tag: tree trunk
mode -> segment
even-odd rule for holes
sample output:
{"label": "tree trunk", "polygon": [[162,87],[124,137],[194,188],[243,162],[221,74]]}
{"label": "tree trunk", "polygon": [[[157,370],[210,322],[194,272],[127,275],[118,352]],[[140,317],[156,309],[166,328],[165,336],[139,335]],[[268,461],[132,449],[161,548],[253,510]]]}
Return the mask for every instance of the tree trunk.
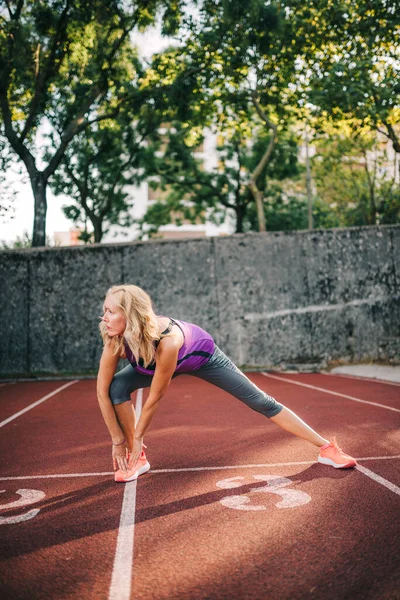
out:
{"label": "tree trunk", "polygon": [[102,227],[102,219],[98,218],[91,218],[94,230],[94,243],[100,243],[102,239],[103,234]]}
{"label": "tree trunk", "polygon": [[311,173],[310,162],[309,149],[308,126],[306,124],[305,137],[306,159],[306,187],[307,195],[308,217],[308,229],[311,230],[313,229],[312,198]]}
{"label": "tree trunk", "polygon": [[264,209],[263,198],[263,194],[258,188],[253,179],[249,182],[249,187],[255,199],[257,213],[257,217],[259,228],[258,227],[259,232],[266,232],[266,221]]}
{"label": "tree trunk", "polygon": [[370,195],[370,215],[369,220],[371,225],[376,225],[377,223],[377,211],[376,207],[375,194],[374,190],[371,190]]}
{"label": "tree trunk", "polygon": [[266,232],[266,221],[263,200],[263,195],[257,187],[257,181],[263,170],[268,163],[270,159],[278,138],[278,134],[277,125],[272,122],[262,108],[258,101],[256,92],[254,91],[251,95],[253,103],[260,118],[265,122],[267,126],[272,132],[271,138],[268,147],[253,173],[252,174],[249,184],[249,188],[254,197],[256,205],[259,228],[260,232]]}
{"label": "tree trunk", "polygon": [[366,173],[368,186],[368,192],[369,196],[368,200],[367,217],[367,225],[376,225],[376,215],[375,188],[375,178],[377,166],[377,160],[375,157],[374,168],[375,174],[371,175],[368,163],[368,156],[366,151],[364,150],[363,154],[364,158],[364,168]]}
{"label": "tree trunk", "polygon": [[243,233],[243,228],[244,212],[244,207],[239,205],[240,206],[236,205],[235,209],[236,215],[236,229],[235,233]]}
{"label": "tree trunk", "polygon": [[47,204],[46,193],[47,183],[42,172],[37,171],[34,175],[30,177],[31,184],[34,196],[34,220],[32,240],[32,247],[45,246],[46,244],[46,224]]}

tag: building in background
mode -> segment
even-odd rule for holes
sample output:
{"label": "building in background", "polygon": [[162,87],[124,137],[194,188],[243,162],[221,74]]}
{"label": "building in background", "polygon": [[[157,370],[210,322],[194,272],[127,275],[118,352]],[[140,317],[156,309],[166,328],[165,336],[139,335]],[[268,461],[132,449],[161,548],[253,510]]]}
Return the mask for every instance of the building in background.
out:
{"label": "building in background", "polygon": [[84,242],[78,238],[81,232],[79,229],[71,227],[68,231],[54,232],[53,237],[55,247],[56,246],[70,246],[83,245]]}

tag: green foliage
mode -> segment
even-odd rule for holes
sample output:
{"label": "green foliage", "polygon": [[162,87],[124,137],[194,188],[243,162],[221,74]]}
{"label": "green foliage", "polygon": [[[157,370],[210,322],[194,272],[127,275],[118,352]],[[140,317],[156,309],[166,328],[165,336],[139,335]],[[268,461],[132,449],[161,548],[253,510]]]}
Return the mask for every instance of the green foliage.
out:
{"label": "green foliage", "polygon": [[13,242],[9,243],[4,241],[0,242],[1,249],[5,250],[18,249],[22,249],[31,247],[32,240],[31,237],[27,231],[24,231],[21,236],[17,236]]}
{"label": "green foliage", "polygon": [[[10,147],[25,165],[34,191],[36,212],[33,245],[45,244],[46,189],[49,178],[54,174],[73,138],[98,123],[116,118],[123,107],[136,107],[142,99],[137,92],[143,87],[143,68],[130,41],[131,31],[141,30],[154,23],[158,9],[168,7],[171,32],[173,19],[178,23],[178,15],[184,2],[179,0],[171,4],[160,0],[137,0],[133,3],[123,3],[119,0],[39,1],[28,0],[24,2],[7,2],[1,13],[0,46],[0,96],[1,118],[4,124],[3,133]],[[45,145],[38,135],[50,130]],[[45,165],[40,171],[38,164]]]}
{"label": "green foliage", "polygon": [[[0,249],[4,250],[8,250],[23,249],[30,248],[32,245],[32,239],[29,233],[25,230],[21,235],[16,237],[12,242],[0,241]],[[46,240],[46,245],[51,246],[52,244],[51,239],[48,237]]]}
{"label": "green foliage", "polygon": [[[34,235],[34,244],[45,241],[46,187],[50,179],[57,193],[68,193],[73,200],[65,209],[71,219],[82,224],[91,219],[98,240],[111,223],[128,223],[129,201],[123,185],[140,182],[145,173],[166,192],[163,201],[149,208],[147,228],[172,219],[197,221],[207,218],[221,220],[227,211],[235,212],[238,231],[255,227],[254,189],[263,195],[268,229],[304,225],[304,190],[287,191],[302,175],[297,159],[297,141],[293,126],[307,119],[318,133],[332,134],[326,123],[351,121],[354,138],[366,127],[380,130],[390,139],[396,152],[400,152],[399,132],[400,52],[395,40],[399,32],[396,0],[284,0],[280,2],[225,0],[139,0],[129,3],[118,0],[41,0],[10,1],[2,5],[0,35],[0,99],[2,127],[0,136],[25,165],[33,186],[37,208],[36,223],[42,223]],[[321,162],[314,161],[319,195],[314,204],[315,222],[357,224],[398,221],[398,186],[370,173],[350,169],[332,150],[338,141],[335,133],[331,147],[321,148]],[[164,35],[173,35],[179,43],[154,56],[149,65],[140,60],[131,36],[160,20]],[[220,165],[211,173],[204,173],[191,151],[200,142],[204,126],[221,132]],[[161,122],[171,124],[167,153],[160,159],[163,147],[156,130]],[[359,150],[342,150],[342,155],[354,161]]]}
{"label": "green foliage", "polygon": [[[159,227],[170,222],[171,214],[182,215],[187,222],[197,223],[206,217],[219,224],[229,211],[235,215],[236,231],[240,232],[247,228],[257,228],[256,223],[246,216],[254,202],[248,184],[251,175],[270,140],[270,135],[262,126],[252,129],[250,121],[234,122],[219,135],[218,156],[218,164],[212,171],[204,171],[201,162],[194,154],[196,146],[188,140],[188,131],[175,122],[168,135],[168,143],[162,156],[153,156],[153,161],[147,165],[147,173],[154,177],[154,187],[164,190],[164,199],[149,207],[140,224],[143,232],[156,232]],[[282,135],[271,160],[261,172],[258,183],[260,189],[266,194],[270,179],[276,182],[298,177],[301,171],[298,161],[298,146],[296,137],[288,133]],[[202,143],[202,137],[195,138],[197,144]],[[175,219],[175,224],[179,224],[179,219]]]}
{"label": "green foliage", "polygon": [[356,119],[361,127],[366,125],[382,131],[392,142],[396,152],[400,152],[399,132],[394,125],[399,122],[400,72],[400,46],[396,41],[400,34],[400,22],[398,16],[398,3],[394,0],[375,0],[371,3],[367,0],[343,0],[339,3],[327,2],[325,11],[318,3],[305,3],[303,8],[299,7],[300,17],[308,10],[309,16],[303,31],[307,31],[310,48],[307,64],[308,72],[307,82],[309,87],[306,93],[313,104],[313,112],[317,115],[328,115],[335,120]]}
{"label": "green foliage", "polygon": [[[143,168],[148,152],[143,141],[156,125],[145,121],[130,122],[130,115],[121,113],[118,119],[110,122],[104,121],[97,126],[83,132],[70,143],[60,166],[50,183],[55,195],[65,194],[75,201],[63,207],[65,215],[77,225],[84,225],[84,230],[79,238],[87,242],[100,242],[104,234],[108,232],[110,225],[129,226],[132,222],[130,211],[132,204],[125,186],[139,184],[143,178]],[[88,220],[91,224],[90,232],[87,227]]]}
{"label": "green foliage", "polygon": [[[264,208],[268,225],[268,231],[280,231],[303,230],[308,228],[308,209],[307,200],[303,193],[296,196],[286,196],[281,185],[274,185],[264,200]],[[336,227],[340,226],[340,222],[337,216],[324,201],[319,198],[313,198],[313,205],[312,209],[314,229],[322,228],[321,229]],[[248,212],[245,227],[245,231],[257,230],[257,218],[255,206],[251,205]]]}
{"label": "green foliage", "polygon": [[318,140],[318,151],[313,160],[313,171],[318,192],[321,197],[336,215],[341,226],[373,225],[383,223],[398,223],[400,219],[400,188],[395,182],[394,168],[389,165],[385,147],[374,132],[367,128],[360,129],[355,136],[351,128],[343,126],[341,132],[334,132]]}
{"label": "green foliage", "polygon": [[379,223],[387,225],[392,224],[400,224],[400,190],[398,186],[396,188],[392,183],[386,182],[380,186],[379,203],[378,207],[379,213]]}
{"label": "green foliage", "polygon": [[[344,0],[340,2],[316,0],[307,3],[291,0],[278,5],[254,1],[246,3],[224,0],[200,3],[199,11],[188,21],[186,47],[175,54],[188,66],[182,70],[181,93],[190,95],[194,101],[179,117],[195,126],[200,122],[213,126],[225,136],[225,144],[219,148],[220,168],[210,174],[204,173],[185,147],[179,152],[171,144],[169,155],[157,172],[161,180],[174,187],[174,211],[179,194],[183,204],[190,202],[211,214],[222,207],[235,210],[237,229],[256,228],[255,207],[248,190],[249,177],[256,172],[271,139],[271,122],[278,127],[278,138],[297,121],[313,118],[312,123],[317,131],[326,133],[327,117],[338,121],[345,115],[353,117],[353,137],[359,135],[365,122],[376,127],[382,126],[396,149],[397,134],[395,125],[399,86],[398,48],[392,43],[399,26],[392,1],[379,0],[375,2]],[[363,172],[349,177],[343,164],[344,173],[337,173],[336,181],[329,180],[328,167],[324,186],[318,183],[319,196],[313,199],[314,226],[320,227],[382,222],[395,219],[397,187],[380,181],[378,174]],[[304,187],[292,195],[286,191],[287,184],[275,188],[277,181],[300,176],[296,154],[280,139],[257,178],[257,185],[263,196],[268,229],[307,227]],[[250,90],[256,90],[264,116],[252,106]],[[172,196],[163,203],[163,224],[166,220],[166,207]],[[341,202],[331,197],[338,185]],[[196,108],[203,119],[196,120]],[[359,148],[354,150],[356,156],[360,154]],[[329,135],[335,135],[330,126]]]}

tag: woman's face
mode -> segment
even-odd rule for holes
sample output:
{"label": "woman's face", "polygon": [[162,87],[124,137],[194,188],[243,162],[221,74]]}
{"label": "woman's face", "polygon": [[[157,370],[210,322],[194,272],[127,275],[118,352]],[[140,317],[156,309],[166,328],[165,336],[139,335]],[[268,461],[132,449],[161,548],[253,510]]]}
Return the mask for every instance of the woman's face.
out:
{"label": "woman's face", "polygon": [[115,297],[112,294],[106,297],[103,307],[104,314],[102,320],[106,326],[108,335],[111,337],[119,335],[123,335],[126,328],[126,320],[123,314],[120,310],[117,304]]}

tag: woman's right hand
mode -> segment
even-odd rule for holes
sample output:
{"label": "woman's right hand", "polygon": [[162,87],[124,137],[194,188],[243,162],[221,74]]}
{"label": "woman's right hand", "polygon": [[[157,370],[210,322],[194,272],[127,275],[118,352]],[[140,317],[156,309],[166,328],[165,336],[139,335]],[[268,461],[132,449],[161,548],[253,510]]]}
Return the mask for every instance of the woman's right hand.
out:
{"label": "woman's right hand", "polygon": [[125,473],[128,469],[127,449],[125,444],[116,446],[114,444],[112,447],[112,452],[113,466],[115,472],[118,468]]}

